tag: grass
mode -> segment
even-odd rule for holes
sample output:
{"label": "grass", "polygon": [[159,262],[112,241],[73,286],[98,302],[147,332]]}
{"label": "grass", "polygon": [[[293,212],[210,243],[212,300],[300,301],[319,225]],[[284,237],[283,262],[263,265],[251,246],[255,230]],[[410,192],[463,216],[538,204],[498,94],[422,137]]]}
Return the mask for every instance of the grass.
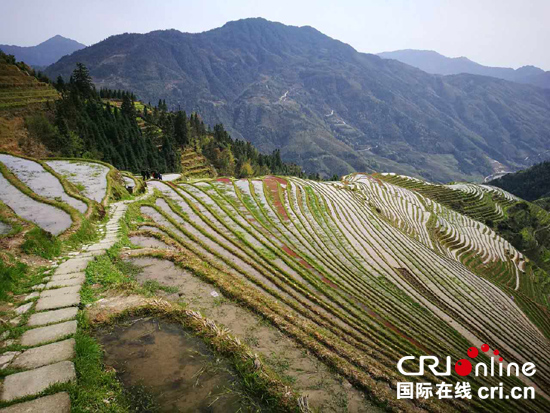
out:
{"label": "grass", "polygon": [[36,227],[25,233],[25,240],[21,246],[21,250],[27,254],[32,255],[36,255],[48,259],[56,258],[61,252],[61,243],[58,238],[38,227]]}
{"label": "grass", "polygon": [[77,375],[77,384],[68,385],[67,389],[71,397],[71,412],[129,412],[131,404],[124,392],[122,385],[118,380],[114,371],[106,371],[103,365],[103,353],[100,345],[93,337],[85,316],[83,312],[79,312],[78,323],[78,330],[74,338],[76,343],[75,349],[76,355],[74,362]]}
{"label": "grass", "polygon": [[8,265],[2,260],[0,260],[0,300],[4,301],[9,298],[9,292],[13,293],[15,283],[22,279],[26,275],[28,268],[26,264],[19,262],[15,263],[15,265]]}

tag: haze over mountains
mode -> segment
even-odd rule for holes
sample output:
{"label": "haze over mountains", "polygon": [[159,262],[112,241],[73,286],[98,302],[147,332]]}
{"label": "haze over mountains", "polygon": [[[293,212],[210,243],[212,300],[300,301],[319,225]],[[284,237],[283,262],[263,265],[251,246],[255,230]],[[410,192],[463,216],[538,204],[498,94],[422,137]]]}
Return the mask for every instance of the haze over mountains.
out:
{"label": "haze over mountains", "polygon": [[544,159],[550,149],[550,91],[536,87],[468,74],[443,77],[429,74],[400,62],[362,53],[309,27],[294,27],[259,19],[246,19],[227,23],[223,27],[202,33],[192,34],[171,30],[117,35],[65,57],[47,69],[46,73],[53,79],[60,74],[68,78],[76,63],[81,62],[87,66],[97,87],[132,89],[142,100],[154,102],[164,98],[171,107],[199,112],[207,123],[223,122],[234,137],[250,141],[267,153],[279,147],[285,160],[298,162],[308,171],[316,171],[326,175],[377,169],[422,176],[439,182],[461,179],[480,179],[494,172],[495,166],[501,169],[518,169]]}
{"label": "haze over mountains", "polygon": [[490,67],[479,64],[465,57],[450,58],[442,55],[434,51],[406,49],[396,51],[379,53],[378,56],[387,59],[394,59],[407,64],[418,68],[428,73],[444,75],[451,75],[465,73],[488,76],[521,83],[530,84],[545,88],[550,88],[550,72],[546,71],[534,66],[524,66],[517,69],[498,67]]}
{"label": "haze over mountains", "polygon": [[68,55],[78,50],[85,48],[86,46],[74,40],[66,38],[59,35],[53,37],[35,46],[25,47],[10,45],[0,45],[0,50],[8,54],[14,55],[17,60],[22,61],[29,65],[36,67],[47,66],[52,64],[59,60],[63,56]]}

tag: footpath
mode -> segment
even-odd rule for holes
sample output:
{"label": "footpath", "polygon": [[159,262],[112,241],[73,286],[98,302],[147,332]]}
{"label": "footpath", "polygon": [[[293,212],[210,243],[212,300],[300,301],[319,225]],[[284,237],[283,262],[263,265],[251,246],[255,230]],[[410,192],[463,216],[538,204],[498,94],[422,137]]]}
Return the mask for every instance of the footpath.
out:
{"label": "footpath", "polygon": [[[105,227],[104,238],[95,244],[86,247],[79,252],[70,254],[72,257],[49,271],[50,275],[44,278],[41,283],[32,287],[33,291],[25,300],[39,297],[36,301],[22,305],[15,310],[20,315],[30,310],[35,303],[35,311],[29,318],[27,324],[30,328],[18,339],[18,343],[26,349],[5,353],[0,356],[0,365],[22,371],[6,376],[4,380],[1,396],[1,401],[11,401],[30,396],[38,395],[53,384],[77,381],[73,360],[75,355],[75,340],[71,337],[78,331],[76,318],[80,303],[80,289],[85,280],[85,270],[88,264],[95,256],[103,254],[117,242],[120,227],[119,220],[125,213],[129,203],[134,201],[123,201],[111,204],[110,210],[111,216]],[[65,391],[30,401],[16,404],[0,410],[0,413],[34,413],[42,412],[61,413],[70,412],[71,406],[69,395]]]}

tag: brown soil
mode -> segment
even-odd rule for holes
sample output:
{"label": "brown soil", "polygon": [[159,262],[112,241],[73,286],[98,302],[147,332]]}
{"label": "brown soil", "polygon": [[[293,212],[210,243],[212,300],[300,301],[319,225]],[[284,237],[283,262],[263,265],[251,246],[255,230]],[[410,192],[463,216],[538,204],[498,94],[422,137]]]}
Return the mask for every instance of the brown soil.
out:
{"label": "brown soil", "polygon": [[[280,182],[281,178],[271,177],[266,177],[263,182],[267,189],[271,197],[273,204],[276,208],[281,217],[286,220],[289,220],[286,210],[282,204],[279,195],[279,187],[278,182]],[[283,180],[285,184],[287,182]]]}

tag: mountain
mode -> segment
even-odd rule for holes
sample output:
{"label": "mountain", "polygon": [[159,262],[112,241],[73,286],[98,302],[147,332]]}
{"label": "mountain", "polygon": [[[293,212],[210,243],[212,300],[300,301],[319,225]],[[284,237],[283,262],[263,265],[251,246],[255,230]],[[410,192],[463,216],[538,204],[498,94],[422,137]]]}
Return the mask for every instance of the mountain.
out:
{"label": "mountain", "polygon": [[58,61],[62,56],[69,55],[78,50],[85,48],[86,46],[74,40],[63,37],[59,35],[53,37],[35,46],[28,47],[24,47],[12,45],[4,45],[0,44],[0,49],[7,54],[14,55],[16,59],[34,67],[39,66],[47,66]]}
{"label": "mountain", "polygon": [[490,184],[501,188],[519,197],[530,201],[534,201],[541,198],[546,198],[550,197],[550,162],[544,162],[515,173],[507,174],[490,182]]}
{"label": "mountain", "polygon": [[294,27],[259,19],[247,19],[228,23],[222,27],[199,34],[183,33],[175,30],[157,31],[145,34],[120,34],[67,56],[45,70],[51,79],[61,74],[67,78],[78,61],[88,66],[96,86],[132,90],[145,102],[165,99],[170,106],[200,113],[208,124],[223,123],[235,138],[249,140],[264,153],[279,148],[284,159],[302,165],[308,173],[313,170],[323,175],[344,174],[356,171],[389,170],[415,176],[423,176],[437,182],[462,179],[480,179],[493,173],[495,165],[513,170],[532,165],[538,154],[550,149],[550,91],[496,79],[465,74],[445,77],[431,75],[397,61],[358,52],[350,46],[327,36],[311,27]]}
{"label": "mountain", "polygon": [[498,67],[490,67],[479,64],[465,57],[450,58],[442,55],[434,51],[406,49],[396,51],[379,53],[378,56],[387,59],[394,59],[420,69],[428,73],[443,75],[451,75],[464,73],[488,76],[515,82],[534,85],[545,88],[550,88],[550,73],[534,66],[524,66],[517,69]]}

